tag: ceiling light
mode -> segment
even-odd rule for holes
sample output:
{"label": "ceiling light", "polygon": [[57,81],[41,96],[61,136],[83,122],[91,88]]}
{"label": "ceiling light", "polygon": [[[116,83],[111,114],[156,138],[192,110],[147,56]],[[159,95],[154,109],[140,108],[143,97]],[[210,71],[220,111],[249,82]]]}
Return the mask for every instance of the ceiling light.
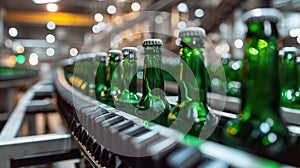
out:
{"label": "ceiling light", "polygon": [[55,3],[60,1],[62,0],[31,0],[34,2],[32,3],[38,4],[42,4],[51,3]]}
{"label": "ceiling light", "polygon": [[180,2],[177,6],[177,9],[179,12],[186,13],[188,12],[188,8],[187,4],[182,2],[181,4]]}
{"label": "ceiling light", "polygon": [[135,2],[131,4],[131,8],[133,12],[134,10],[136,12],[140,10],[141,8],[140,4],[137,2]]}
{"label": "ceiling light", "polygon": [[78,55],[78,50],[75,48],[71,48],[69,52],[69,53],[71,56],[75,56]]}
{"label": "ceiling light", "polygon": [[53,56],[55,54],[55,50],[52,48],[47,48],[46,52],[47,56]]}
{"label": "ceiling light", "polygon": [[95,21],[100,22],[102,22],[104,18],[102,14],[100,13],[96,13],[94,16]]}
{"label": "ceiling light", "polygon": [[58,6],[54,3],[48,3],[46,7],[49,12],[56,12],[58,10]]}
{"label": "ceiling light", "polygon": [[15,27],[11,27],[11,29],[10,27],[8,32],[11,37],[16,37],[18,35],[18,31]]}
{"label": "ceiling light", "polygon": [[109,5],[107,8],[107,13],[112,15],[116,13],[117,11],[116,7],[113,5]]}
{"label": "ceiling light", "polygon": [[200,9],[196,9],[194,12],[194,14],[196,17],[200,17],[199,18],[204,16],[204,11],[203,10],[199,8]]}
{"label": "ceiling light", "polygon": [[56,24],[52,21],[48,21],[50,22],[47,22],[47,29],[52,30],[54,30],[56,28]]}
{"label": "ceiling light", "polygon": [[37,65],[39,61],[38,60],[38,55],[35,53],[31,53],[29,57],[29,64],[32,65]]}
{"label": "ceiling light", "polygon": [[49,43],[54,43],[55,41],[55,36],[52,34],[48,34],[46,37],[46,41]]}
{"label": "ceiling light", "polygon": [[239,39],[236,39],[234,42],[234,46],[237,48],[242,48],[243,46],[243,40]]}
{"label": "ceiling light", "polygon": [[24,53],[25,49],[22,45],[18,45],[15,50],[16,50],[17,53]]}

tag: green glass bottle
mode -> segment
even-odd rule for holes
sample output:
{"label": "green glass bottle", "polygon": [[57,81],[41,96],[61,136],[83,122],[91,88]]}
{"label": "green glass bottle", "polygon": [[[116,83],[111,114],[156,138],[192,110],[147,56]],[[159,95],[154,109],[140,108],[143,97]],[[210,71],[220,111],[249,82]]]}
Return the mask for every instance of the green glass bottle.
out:
{"label": "green glass bottle", "polygon": [[105,53],[99,53],[101,54],[97,54],[95,60],[96,58],[96,62],[98,62],[97,73],[96,71],[95,82],[95,96],[97,100],[100,100],[101,94],[101,93],[107,89],[106,85],[106,81],[107,65],[107,54]]}
{"label": "green glass bottle", "polygon": [[[179,73],[180,80],[179,85],[180,91],[178,99],[181,99],[179,104],[174,107],[171,111],[168,116],[168,120],[169,124],[180,124],[180,128],[176,126],[177,129],[184,129],[179,131],[185,131],[188,125],[192,125],[189,131],[190,134],[197,136],[199,135],[209,116],[208,115],[209,111],[207,105],[207,98],[206,94],[207,92],[206,71],[203,52],[204,50],[204,44],[205,30],[201,28],[197,27],[190,27],[183,30],[178,34],[181,40],[180,47],[180,52],[179,54],[181,58],[180,63],[180,75]],[[179,114],[183,112],[183,115]]]}
{"label": "green glass bottle", "polygon": [[293,47],[285,47],[281,50],[283,51],[283,55],[281,67],[282,73],[281,79],[282,83],[281,94],[281,105],[285,107],[294,108],[299,108],[300,106],[300,94],[298,90],[298,86],[297,81],[298,83],[297,77],[296,56],[297,48]]}
{"label": "green glass bottle", "polygon": [[167,125],[167,117],[170,110],[170,105],[166,99],[164,89],[164,81],[162,69],[162,58],[161,58],[163,42],[159,39],[147,39],[143,41],[143,45],[145,53],[144,63],[143,80],[143,86],[142,95],[141,99],[137,105],[136,114],[137,116],[149,121],[163,125]]}
{"label": "green glass bottle", "polygon": [[120,93],[120,86],[121,80],[120,82],[121,71],[120,73],[121,69],[122,68],[118,67],[121,60],[122,55],[122,51],[120,50],[109,50],[108,53],[108,64],[106,76],[106,89],[100,93],[100,95],[99,100],[104,103],[112,107],[115,107],[114,102],[114,96],[116,96],[119,91]]}
{"label": "green glass bottle", "polygon": [[121,110],[129,113],[134,114],[135,108],[139,100],[139,98],[137,95],[137,79],[136,75],[137,71],[137,64],[136,60],[137,48],[133,47],[124,47],[122,50],[123,54],[123,58],[121,62],[122,64],[122,70],[121,74],[122,86],[121,90],[117,96],[115,98],[115,104],[117,108]]}
{"label": "green glass bottle", "polygon": [[290,136],[288,131],[279,114],[280,92],[278,69],[278,57],[277,44],[278,34],[276,26],[281,17],[281,13],[277,10],[272,8],[259,8],[247,12],[243,15],[244,21],[248,28],[245,40],[243,72],[241,110],[238,119],[228,121],[226,126],[224,135],[225,143],[257,153],[271,155],[282,151],[289,141]]}

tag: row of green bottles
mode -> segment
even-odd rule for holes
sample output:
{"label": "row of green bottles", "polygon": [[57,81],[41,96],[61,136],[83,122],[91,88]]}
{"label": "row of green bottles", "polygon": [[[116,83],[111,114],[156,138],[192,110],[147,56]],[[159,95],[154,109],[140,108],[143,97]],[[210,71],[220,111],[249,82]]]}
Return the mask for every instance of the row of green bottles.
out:
{"label": "row of green bottles", "polygon": [[293,47],[285,47],[281,50],[282,52],[281,59],[281,68],[280,66],[281,72],[281,105],[285,107],[294,108],[300,108],[300,93],[298,84],[298,80],[296,56],[297,48]]}
{"label": "row of green bottles", "polygon": [[288,146],[290,139],[289,133],[284,123],[280,117],[280,100],[279,67],[277,44],[278,34],[276,25],[281,18],[281,14],[278,10],[270,8],[253,9],[246,13],[243,18],[247,26],[247,32],[245,40],[244,57],[243,69],[241,110],[236,120],[228,121],[224,134],[224,138],[227,144],[257,152],[270,155],[278,153]]}

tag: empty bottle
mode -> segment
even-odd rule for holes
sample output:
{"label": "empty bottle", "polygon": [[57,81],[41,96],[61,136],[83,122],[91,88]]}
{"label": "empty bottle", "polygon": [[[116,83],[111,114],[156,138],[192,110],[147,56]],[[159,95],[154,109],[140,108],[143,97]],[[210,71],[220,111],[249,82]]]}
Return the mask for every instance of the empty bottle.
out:
{"label": "empty bottle", "polygon": [[225,143],[241,148],[249,150],[253,152],[265,154],[274,154],[283,150],[289,140],[290,136],[288,131],[279,114],[280,92],[278,69],[278,55],[277,46],[278,32],[276,26],[281,17],[281,13],[278,10],[270,8],[259,8],[246,12],[243,17],[248,29],[245,40],[243,72],[242,87],[242,94],[241,111],[237,120],[228,120],[225,131]]}
{"label": "empty bottle", "polygon": [[137,48],[133,47],[124,47],[122,50],[123,54],[123,58],[121,62],[122,64],[122,68],[121,77],[122,83],[119,94],[115,97],[115,103],[117,108],[123,111],[134,114],[135,108],[139,100],[139,98],[137,95],[137,79],[136,75],[137,71],[137,64],[136,60]]}
{"label": "empty bottle", "polygon": [[121,60],[122,52],[121,50],[109,50],[108,53],[108,64],[106,76],[106,89],[100,93],[100,95],[99,100],[104,103],[112,107],[115,107],[114,102],[114,98],[120,90],[120,86],[121,80],[120,82],[121,71],[120,73],[121,68],[119,67],[118,67]]}
{"label": "empty bottle", "polygon": [[146,120],[163,125],[167,125],[167,117],[170,110],[170,106],[165,96],[164,87],[164,81],[162,69],[162,48],[163,42],[159,39],[147,39],[143,41],[143,45],[145,53],[144,63],[143,80],[143,85],[142,96],[137,106],[136,115]]}
{"label": "empty bottle", "polygon": [[179,78],[180,76],[178,99],[178,104],[173,108],[168,116],[169,124],[177,124],[176,128],[184,132],[190,124],[191,127],[189,133],[193,135],[198,136],[206,123],[208,119],[208,115],[209,111],[207,105],[207,101],[206,92],[207,94],[206,70],[204,62],[204,57],[203,53],[204,49],[204,44],[205,30],[201,28],[197,27],[190,27],[183,30],[178,34],[181,40],[180,47],[180,71]]}
{"label": "empty bottle", "polygon": [[99,100],[100,100],[101,94],[103,92],[107,89],[106,85],[106,81],[107,65],[107,54],[105,53],[101,53],[96,55],[96,61],[98,62],[97,73],[96,71],[95,82],[95,91],[96,99]]}

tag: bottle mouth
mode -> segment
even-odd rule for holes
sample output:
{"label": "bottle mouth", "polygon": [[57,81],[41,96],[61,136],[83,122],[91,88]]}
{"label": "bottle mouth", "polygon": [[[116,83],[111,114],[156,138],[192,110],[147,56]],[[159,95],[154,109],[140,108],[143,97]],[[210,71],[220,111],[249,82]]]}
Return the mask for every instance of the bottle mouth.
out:
{"label": "bottle mouth", "polygon": [[160,39],[145,39],[143,42],[143,47],[148,46],[162,46],[163,44],[162,40]]}
{"label": "bottle mouth", "polygon": [[184,29],[179,32],[179,36],[180,38],[187,37],[193,37],[198,36],[205,37],[206,35],[206,33],[204,29],[200,27],[189,27],[185,29]]}
{"label": "bottle mouth", "polygon": [[257,8],[246,12],[242,17],[242,19],[245,23],[249,23],[258,21],[271,20],[269,21],[277,22],[283,18],[283,17],[282,13],[278,10],[274,8]]}
{"label": "bottle mouth", "polygon": [[122,51],[120,50],[110,50],[109,49],[108,54],[115,54],[122,55]]}
{"label": "bottle mouth", "polygon": [[297,52],[297,48],[295,47],[285,47],[281,50],[284,52],[295,52],[296,53]]}

